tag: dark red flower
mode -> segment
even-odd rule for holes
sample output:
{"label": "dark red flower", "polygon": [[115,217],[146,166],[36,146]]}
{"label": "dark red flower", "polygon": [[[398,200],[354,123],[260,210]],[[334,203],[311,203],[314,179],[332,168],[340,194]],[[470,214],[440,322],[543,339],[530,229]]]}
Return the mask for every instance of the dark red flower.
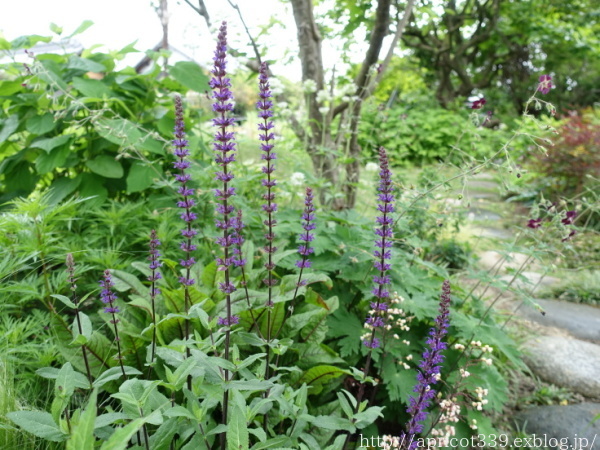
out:
{"label": "dark red flower", "polygon": [[540,218],[538,219],[530,219],[527,224],[527,227],[534,229],[539,228],[541,225],[542,219]]}
{"label": "dark red flower", "polygon": [[476,100],[472,103],[471,108],[472,109],[481,109],[486,103],[485,97],[480,99]]}
{"label": "dark red flower", "polygon": [[574,219],[576,218],[577,214],[577,212],[573,210],[574,211],[567,211],[566,213],[566,217],[560,221],[562,222],[562,223],[566,225],[570,225],[574,223]]}

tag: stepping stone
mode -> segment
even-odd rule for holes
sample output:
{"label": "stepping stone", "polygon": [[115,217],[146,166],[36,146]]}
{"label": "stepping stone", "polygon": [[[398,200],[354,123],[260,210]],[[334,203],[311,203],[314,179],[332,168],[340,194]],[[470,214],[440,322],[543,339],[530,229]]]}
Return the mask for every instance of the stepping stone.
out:
{"label": "stepping stone", "polygon": [[514,233],[508,230],[501,229],[488,227],[473,227],[472,231],[474,235],[493,239],[508,240],[514,238]]}
{"label": "stepping stone", "polygon": [[489,190],[498,191],[499,187],[498,183],[484,179],[480,180],[472,180],[468,181],[467,186],[468,190]]}
{"label": "stepping stone", "polygon": [[559,387],[564,387],[588,397],[600,398],[600,346],[595,344],[579,340],[556,336],[544,336],[528,341],[525,345],[523,359],[532,371],[542,379]]}
{"label": "stepping stone", "polygon": [[545,312],[543,316],[539,311],[527,304],[523,305],[518,314],[523,316],[528,319],[546,326],[551,326],[563,329],[567,331],[573,336],[579,339],[593,341],[600,343],[600,308],[588,305],[556,300],[548,300],[540,299],[536,301]]}
{"label": "stepping stone", "polygon": [[[534,435],[539,440],[526,442],[530,445],[522,445],[523,448],[544,448],[545,444],[552,448],[563,448],[587,450],[595,449],[600,443],[600,421],[593,422],[595,417],[600,413],[600,403],[580,403],[582,404],[565,405],[541,406],[533,408],[518,414],[515,418],[519,430],[523,430],[528,434]],[[560,441],[555,443],[550,441],[552,439]]]}
{"label": "stepping stone", "polygon": [[476,207],[472,207],[467,214],[467,218],[472,221],[482,221],[495,222],[501,220],[501,216],[494,212],[481,208]]}

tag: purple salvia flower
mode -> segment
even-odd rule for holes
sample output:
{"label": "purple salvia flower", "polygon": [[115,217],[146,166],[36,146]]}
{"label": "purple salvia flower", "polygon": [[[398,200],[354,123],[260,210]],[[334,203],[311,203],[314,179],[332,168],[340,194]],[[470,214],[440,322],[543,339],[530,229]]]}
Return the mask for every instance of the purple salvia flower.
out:
{"label": "purple salvia flower", "polygon": [[[235,195],[235,189],[228,185],[235,177],[229,170],[229,164],[235,161],[236,144],[234,140],[234,132],[227,129],[235,123],[235,119],[229,116],[233,109],[233,95],[229,88],[231,87],[230,79],[226,75],[227,27],[226,21],[221,23],[214,59],[213,76],[209,83],[213,91],[212,97],[216,100],[213,106],[213,111],[217,113],[217,117],[213,120],[213,124],[217,129],[214,138],[213,148],[215,152],[215,161],[221,168],[216,174],[216,180],[221,181],[223,185],[215,190],[215,195],[219,202],[216,207],[216,212],[222,216],[214,221],[218,229],[222,230],[222,235],[216,239],[217,244],[223,248],[223,256],[216,259],[220,271],[224,271],[224,281],[218,284],[219,289],[226,297],[226,317],[217,319],[220,325],[230,326],[240,322],[238,318],[232,315],[230,295],[237,290],[230,278],[230,266],[242,261],[235,252],[241,241],[241,236],[240,232],[243,225],[240,218],[233,216],[235,209],[229,202],[231,197]],[[229,331],[227,331],[224,359],[229,359]],[[227,391],[224,395],[224,403],[227,403]],[[225,378],[229,379],[226,371]]]}
{"label": "purple salvia flower", "polygon": [[[407,425],[406,437],[413,438],[423,430],[423,422],[427,417],[426,409],[430,406],[431,400],[435,397],[436,391],[431,387],[437,383],[441,369],[441,365],[444,359],[442,351],[447,348],[446,343],[442,340],[447,333],[449,324],[448,315],[449,317],[450,296],[451,292],[449,280],[445,280],[442,286],[442,292],[440,300],[439,314],[435,321],[435,326],[430,330],[428,339],[426,341],[428,347],[423,354],[423,358],[419,366],[420,370],[416,377],[418,382],[413,391],[418,394],[410,399],[410,405],[407,411],[411,417]],[[412,439],[408,450],[413,450],[417,448],[417,440]]]}
{"label": "purple salvia flower", "polygon": [[[377,227],[374,232],[378,238],[375,242],[374,256],[377,258],[373,265],[379,273],[373,277],[374,287],[371,291],[376,300],[371,303],[371,308],[377,312],[378,310],[382,315],[387,309],[387,300],[390,295],[386,287],[391,281],[390,276],[385,273],[392,267],[387,261],[391,258],[391,249],[392,243],[390,239],[393,237],[393,220],[390,214],[395,211],[394,204],[395,198],[393,194],[393,186],[387,153],[382,146],[379,150],[380,173],[379,174],[380,178],[378,200],[377,208],[380,214],[376,218]],[[362,341],[366,346],[371,349],[379,347],[379,341],[374,345],[376,340],[375,335],[375,328],[383,327],[385,323],[381,317],[376,318],[371,316],[366,319],[366,324],[374,329],[371,335],[370,341]]]}
{"label": "purple salvia flower", "polygon": [[[184,239],[180,245],[185,254],[185,258],[180,260],[181,266],[185,268],[185,275],[179,278],[180,281],[184,287],[193,285],[195,280],[190,278],[191,269],[189,268],[196,262],[191,256],[191,252],[197,248],[192,243],[192,238],[198,233],[191,225],[197,218],[196,214],[190,210],[195,206],[195,202],[191,197],[195,191],[186,184],[191,180],[191,175],[186,173],[186,169],[190,167],[190,163],[186,158],[189,156],[188,141],[185,137],[186,136],[183,115],[183,110],[182,101],[180,96],[175,96],[175,118],[174,139],[172,143],[174,147],[173,153],[178,159],[174,164],[174,168],[178,169],[179,173],[175,175],[176,181],[181,184],[177,192],[181,195],[181,200],[177,201],[177,206],[183,210],[180,216],[182,220],[186,223],[185,228],[180,232]],[[186,312],[189,307],[186,293]]]}
{"label": "purple salvia flower", "polygon": [[264,119],[258,125],[259,132],[260,146],[262,152],[261,159],[266,162],[261,171],[266,175],[262,183],[268,190],[261,196],[265,202],[262,206],[263,211],[267,213],[267,218],[263,223],[267,226],[267,231],[264,235],[267,243],[264,249],[267,255],[267,261],[264,265],[268,272],[268,276],[263,281],[268,288],[267,307],[273,306],[272,297],[272,287],[276,285],[277,281],[273,276],[273,272],[275,265],[273,262],[273,255],[277,249],[273,244],[276,234],[272,231],[277,222],[273,217],[273,213],[277,211],[277,205],[274,200],[276,196],[272,189],[276,186],[276,182],[273,178],[275,167],[272,162],[278,158],[273,151],[274,146],[273,142],[275,134],[270,131],[274,128],[274,123],[270,120],[273,115],[267,63],[262,62],[260,67],[259,76],[259,99],[257,103],[258,114],[259,118]]}
{"label": "purple salvia flower", "polygon": [[110,272],[109,270],[105,270],[104,274],[104,278],[99,282],[102,289],[100,294],[100,298],[102,302],[106,305],[104,312],[114,314],[120,312],[119,309],[115,304],[117,297],[112,290],[113,284]]}
{"label": "purple salvia flower", "polygon": [[298,239],[304,243],[299,246],[298,253],[303,257],[295,263],[296,267],[300,268],[302,274],[302,269],[311,267],[311,263],[308,259],[308,256],[314,252],[314,249],[307,244],[314,240],[314,234],[310,232],[315,229],[316,225],[314,224],[315,216],[315,210],[313,202],[314,198],[313,192],[311,188],[306,188],[305,201],[305,207],[302,216],[303,221],[302,228],[305,230],[299,235]]}
{"label": "purple salvia flower", "polygon": [[106,305],[104,312],[112,315],[112,318],[109,322],[113,324],[116,344],[118,352],[116,357],[119,361],[123,377],[127,380],[127,376],[124,369],[123,361],[117,324],[119,322],[115,315],[120,312],[119,308],[115,304],[117,297],[112,290],[113,284],[110,271],[108,269],[104,271],[104,276],[100,283],[101,290],[100,297],[101,301]]}

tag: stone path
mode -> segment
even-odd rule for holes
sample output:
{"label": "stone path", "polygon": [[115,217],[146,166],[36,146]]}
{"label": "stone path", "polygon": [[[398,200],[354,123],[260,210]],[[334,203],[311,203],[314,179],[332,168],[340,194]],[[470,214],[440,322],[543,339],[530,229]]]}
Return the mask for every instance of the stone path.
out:
{"label": "stone path", "polygon": [[[600,413],[600,333],[600,308],[550,299],[535,299],[539,309],[521,302],[508,293],[500,304],[516,313],[513,320],[520,322],[531,334],[523,346],[524,360],[534,375],[547,382],[585,396],[590,400],[580,404],[541,406],[531,408],[517,415],[514,420],[518,429],[537,436],[545,435],[547,439],[562,439],[560,445],[569,445],[573,448],[588,449],[595,436],[599,436],[594,446],[600,449],[600,420],[593,421]],[[494,184],[500,192],[498,185],[486,174],[480,174],[469,183],[467,191],[474,205],[468,214],[475,236],[489,237],[496,241],[511,241],[515,234],[500,227],[500,215],[503,210],[499,203],[499,196],[493,194]],[[528,256],[518,253],[509,255],[508,261],[502,262],[502,255],[495,251],[484,251],[479,254],[478,266],[483,270],[497,269],[501,279],[511,281],[514,271],[519,269]],[[522,275],[525,280],[516,280],[512,286],[529,292],[533,296],[560,281],[556,278],[544,275],[544,269],[537,264],[527,265]]]}

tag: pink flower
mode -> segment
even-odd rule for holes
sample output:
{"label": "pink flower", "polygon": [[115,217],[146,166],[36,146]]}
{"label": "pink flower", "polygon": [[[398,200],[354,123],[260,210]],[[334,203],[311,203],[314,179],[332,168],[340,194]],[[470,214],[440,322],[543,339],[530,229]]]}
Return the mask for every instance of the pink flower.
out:
{"label": "pink flower", "polygon": [[539,82],[540,82],[537,89],[541,94],[547,94],[553,86],[551,80],[552,80],[551,76],[547,75],[541,75],[539,78]]}

